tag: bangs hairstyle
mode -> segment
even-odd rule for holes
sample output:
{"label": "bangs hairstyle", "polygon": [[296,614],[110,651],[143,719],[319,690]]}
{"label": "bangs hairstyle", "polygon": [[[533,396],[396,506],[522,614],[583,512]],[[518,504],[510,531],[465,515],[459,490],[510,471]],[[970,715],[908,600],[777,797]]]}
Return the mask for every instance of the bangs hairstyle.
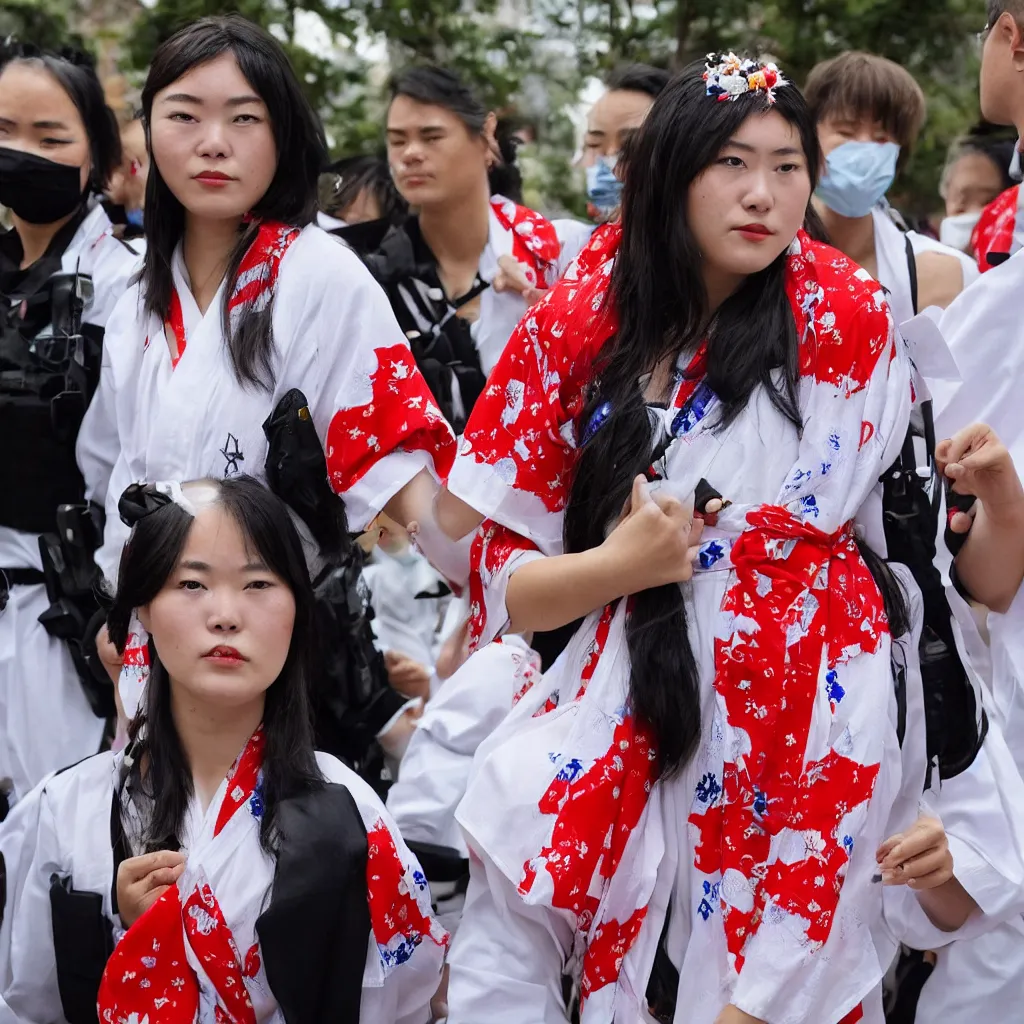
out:
{"label": "bangs hairstyle", "polygon": [[922,89],[906,69],[892,61],[876,55],[855,51],[848,51],[815,66],[809,74],[803,92],[817,124],[829,118],[859,120],[865,117],[881,123],[885,130],[901,146],[901,167],[916,142],[926,117],[926,102]]}
{"label": "bangs hairstyle", "polygon": [[9,41],[0,45],[0,75],[11,64],[18,63],[46,71],[61,87],[73,103],[83,123],[89,144],[90,160],[90,173],[87,189],[93,193],[101,193],[108,187],[111,176],[120,166],[122,159],[121,141],[116,116],[107,104],[102,87],[91,60],[87,55],[77,51],[67,50],[58,54],[40,50],[36,46]]}
{"label": "bangs hairstyle", "polygon": [[[230,52],[250,86],[266,106],[276,147],[277,167],[269,189],[250,212],[254,222],[240,228],[239,239],[229,260],[225,298],[232,294],[242,259],[256,236],[259,220],[277,221],[302,229],[316,217],[318,176],[326,161],[326,146],[321,123],[304,95],[284,50],[267,32],[238,15],[202,18],[182,29],[156,49],[142,93],[142,107],[150,158],[144,219],[147,246],[141,275],[145,310],[167,320],[173,290],[172,255],[184,232],[185,209],[165,183],[152,153],[150,135],[154,97],[195,68]],[[243,386],[272,391],[272,303],[258,312],[244,303],[234,331],[226,300],[221,314],[235,376]]]}
{"label": "bangs hairstyle", "polygon": [[[809,172],[808,211],[821,157],[814,120],[800,91],[792,84],[776,88],[772,105],[764,92],[749,92],[728,103],[707,97],[703,61],[689,66],[665,88],[628,146],[622,204],[622,237],[612,272],[609,295],[618,315],[619,329],[598,354],[580,423],[580,435],[601,403],[611,402],[612,412],[581,449],[574,473],[564,524],[564,550],[577,553],[602,544],[607,526],[617,520],[629,496],[633,479],[649,466],[652,448],[652,426],[640,380],[668,357],[695,350],[703,338],[707,341],[707,381],[719,398],[718,430],[742,412],[757,387],[762,387],[774,405],[799,431],[797,330],[784,285],[787,263],[785,250],[763,271],[750,275],[711,317],[701,269],[702,258],[686,219],[689,190],[748,118],[774,112],[796,129]],[[631,668],[630,702],[635,714],[656,736],[660,771],[669,775],[691,759],[700,741],[700,705],[697,667],[689,645],[682,591],[676,583],[633,595],[627,629]]]}
{"label": "bangs hairstyle", "polygon": [[[455,72],[433,65],[427,65],[410,68],[393,77],[389,85],[390,103],[401,95],[417,103],[445,108],[454,114],[463,124],[471,137],[481,138],[490,112],[473,90],[469,88]],[[500,158],[488,171],[489,190],[493,194],[500,194],[517,202],[521,201],[522,179],[516,164],[518,143],[509,124],[499,123],[494,134]]]}
{"label": "bangs hairstyle", "polygon": [[[287,659],[281,673],[267,691],[263,722],[266,741],[263,766],[264,813],[260,827],[260,843],[269,854],[276,850],[275,813],[280,801],[324,785],[316,763],[309,693],[310,653],[314,648],[314,598],[301,543],[285,504],[254,478],[241,476],[212,482],[220,491],[216,502],[238,525],[248,549],[291,591],[295,602],[295,624]],[[142,756],[135,756],[129,780],[152,802],[152,813],[143,837],[147,851],[175,847],[193,789],[192,777],[172,715],[169,677],[153,639],[149,640],[150,676],[143,705],[129,729],[130,742],[139,742]],[[123,655],[133,612],[154,600],[177,568],[195,519],[173,501],[138,520],[121,556],[117,593],[107,617],[111,642]]]}

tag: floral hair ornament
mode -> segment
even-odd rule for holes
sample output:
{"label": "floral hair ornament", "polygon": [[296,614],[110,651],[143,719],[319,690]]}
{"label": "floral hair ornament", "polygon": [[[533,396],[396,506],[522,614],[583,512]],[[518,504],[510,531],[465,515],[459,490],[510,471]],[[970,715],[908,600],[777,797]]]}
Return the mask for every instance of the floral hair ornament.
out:
{"label": "floral hair ornament", "polygon": [[705,60],[705,70],[706,94],[720,101],[734,100],[739,96],[752,92],[764,92],[769,103],[775,103],[774,89],[790,84],[774,63],[763,63],[755,59],[741,58],[731,52],[727,54],[708,54]]}

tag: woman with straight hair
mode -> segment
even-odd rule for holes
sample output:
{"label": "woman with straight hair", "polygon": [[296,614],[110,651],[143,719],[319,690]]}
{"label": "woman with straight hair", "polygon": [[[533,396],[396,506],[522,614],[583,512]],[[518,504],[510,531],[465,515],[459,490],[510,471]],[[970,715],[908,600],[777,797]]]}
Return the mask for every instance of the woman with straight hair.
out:
{"label": "woman with straight hair", "polygon": [[[97,393],[106,323],[138,262],[138,254],[117,239],[100,201],[121,156],[117,126],[91,62],[81,53],[54,54],[8,40],[0,43],[0,205],[10,209],[12,228],[0,233],[0,434],[5,448],[0,464],[0,610],[0,672],[0,816],[47,773],[99,750],[112,704],[88,673],[79,676],[56,595],[48,592],[39,536],[58,534],[57,507],[102,500],[110,470],[91,455],[112,438],[107,396]],[[83,622],[73,638],[76,656],[85,631]],[[72,295],[83,303],[80,316],[72,312]],[[78,556],[87,566],[92,553],[83,549]],[[65,601],[83,595],[63,593]]]}
{"label": "woman with straight hair", "polygon": [[[114,395],[117,429],[106,533],[97,561],[112,580],[125,533],[113,512],[120,492],[135,479],[215,477],[264,473],[271,415],[294,390],[302,393],[297,423],[311,423],[324,449],[329,486],[342,498],[349,528],[361,533],[384,507],[403,526],[412,516],[410,496],[422,489],[429,496],[455,454],[452,434],[432,399],[387,301],[353,252],[316,226],[317,183],[324,157],[323,132],[280,45],[260,28],[237,16],[203,18],[182,29],[155,52],[141,97],[151,157],[145,208],[147,256],[139,279],[114,312],[105,371]],[[403,705],[398,696],[380,703],[372,731],[389,728]],[[314,492],[323,479],[307,479],[303,487]]]}
{"label": "woman with straight hair", "polygon": [[422,1024],[438,981],[447,935],[430,916],[430,896],[418,866],[374,792],[339,760],[314,750],[309,697],[310,680],[323,666],[315,659],[314,600],[301,542],[284,503],[249,476],[224,480],[131,486],[118,505],[131,533],[122,557],[118,589],[108,616],[111,639],[122,652],[136,615],[148,629],[151,671],[126,751],[96,755],[49,779],[27,800],[37,811],[16,868],[7,879],[8,908],[0,937],[0,1009],[20,1021],[187,1024],[228,1020],[243,1024],[321,1024],[325,1021]]}
{"label": "woman with straight hair", "polygon": [[[882,1022],[880,983],[897,945],[881,935],[883,874],[891,881],[891,812],[901,778],[890,653],[908,615],[870,550],[885,551],[877,481],[903,443],[911,405],[909,365],[881,290],[863,270],[804,230],[821,158],[814,122],[803,98],[775,66],[727,54],[688,68],[657,98],[626,160],[621,227],[601,237],[520,325],[475,409],[437,514],[452,537],[474,530],[471,637],[478,647],[507,631],[546,630],[584,619],[557,663],[518,695],[515,708],[478,750],[469,787],[457,814],[470,849],[472,878],[451,960],[449,1023],[569,1020],[570,990],[579,996],[582,1024],[644,1019],[691,1024]],[[934,832],[923,857],[947,868],[927,881],[931,912],[946,913],[950,873]]]}

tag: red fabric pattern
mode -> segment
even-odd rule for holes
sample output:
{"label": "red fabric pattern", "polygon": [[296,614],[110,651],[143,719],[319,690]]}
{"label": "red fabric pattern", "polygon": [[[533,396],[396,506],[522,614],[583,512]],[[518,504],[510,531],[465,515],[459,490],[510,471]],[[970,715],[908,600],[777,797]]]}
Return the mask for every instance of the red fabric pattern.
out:
{"label": "red fabric pattern", "polygon": [[[808,920],[808,939],[822,944],[828,936],[849,858],[840,827],[845,814],[870,798],[879,765],[862,765],[830,751],[823,760],[804,765],[808,734],[820,674],[857,654],[874,652],[887,629],[881,596],[859,554],[850,529],[830,536],[796,520],[782,507],[762,506],[747,516],[752,528],[739,537],[730,551],[737,578],[723,601],[723,612],[744,616],[752,624],[715,643],[716,690],[725,702],[728,723],[748,736],[750,750],[736,762],[725,761],[721,803],[688,819],[701,833],[694,863],[704,872],[736,870],[750,883],[754,896],[753,910],[745,913],[722,902],[728,947],[741,970],[743,949],[769,901]],[[800,862],[768,864],[772,838],[785,829],[821,835],[821,845]]]}
{"label": "red fabric pattern", "polygon": [[535,545],[512,531],[491,520],[485,520],[478,529],[471,546],[469,586],[470,610],[469,640],[468,647],[470,654],[477,650],[485,633],[487,616],[485,600],[486,587],[484,580],[499,572],[517,552],[537,550]]}
{"label": "red fabric pattern", "polygon": [[560,433],[562,425],[574,421],[583,407],[584,391],[595,356],[616,327],[614,315],[604,301],[607,280],[600,270],[614,254],[618,241],[617,229],[602,236],[600,249],[586,249],[586,265],[593,268],[589,277],[581,281],[560,280],[518,325],[472,411],[464,436],[476,461],[492,466],[501,463],[514,467],[516,489],[537,496],[550,512],[562,510],[576,453],[573,444]]}
{"label": "red fabric pattern", "polygon": [[237,809],[250,799],[256,787],[262,763],[266,737],[261,723],[238,759],[229,771],[227,777],[227,789],[216,820],[214,835],[219,835]]}
{"label": "red fabric pattern", "polygon": [[[525,864],[518,892],[526,896],[537,882],[539,872],[546,869],[553,882],[552,906],[574,912],[580,932],[588,933],[600,900],[590,892],[590,881],[598,871],[603,879],[609,879],[616,869],[629,836],[640,820],[655,777],[656,755],[652,738],[628,714],[615,729],[610,749],[587,769],[574,759],[564,765],[538,804],[542,813],[556,815],[551,842],[536,859]],[[583,964],[585,974],[589,964],[604,965],[605,952],[599,946],[592,961],[589,949]],[[594,966],[591,972],[593,977],[606,973]]]}
{"label": "red fabric pattern", "polygon": [[558,276],[558,261],[561,254],[561,244],[554,226],[540,214],[501,197],[494,197],[491,202],[491,207],[500,224],[513,235],[512,256],[527,268],[529,278],[532,274],[531,284],[544,288],[553,285]]}
{"label": "red fabric pattern", "polygon": [[[272,298],[278,275],[281,261],[288,248],[300,235],[299,229],[278,222],[266,221],[260,224],[255,238],[241,261],[232,294],[228,303],[229,315],[237,315],[245,308],[258,310],[265,308]],[[172,357],[172,368],[176,367],[186,349],[187,339],[180,296],[174,288],[171,295],[166,326],[174,340],[177,354]]]}
{"label": "red fabric pattern", "polygon": [[581,685],[577,696],[582,697],[590,681],[593,677],[606,644],[612,620],[619,602],[615,601],[605,607],[598,623],[594,639],[589,648],[581,674]]}
{"label": "red fabric pattern", "polygon": [[455,456],[455,442],[450,430],[440,413],[407,345],[400,344],[376,349],[377,367],[371,376],[372,396],[368,404],[336,411],[328,428],[325,447],[330,484],[337,494],[342,494],[356,483],[382,458],[397,449],[424,450],[431,454],[436,471],[441,477],[448,474]]}
{"label": "red fabric pattern", "polygon": [[1002,193],[984,208],[972,234],[971,247],[982,273],[993,268],[987,259],[990,253],[1012,253],[1020,192],[1020,185],[1014,185]]}
{"label": "red fabric pattern", "polygon": [[217,899],[207,883],[193,889],[183,905],[182,919],[189,944],[201,963],[204,971],[214,986],[223,1007],[218,1007],[222,1014],[217,1018],[227,1024],[256,1024],[256,1016],[244,980],[238,950]]}
{"label": "red fabric pattern", "polygon": [[439,945],[447,945],[449,936],[429,915],[429,904],[424,908],[416,898],[414,891],[421,879],[424,893],[427,885],[401,858],[390,830],[384,820],[379,818],[367,832],[368,844],[367,884],[372,931],[377,944],[398,956],[398,963],[407,958],[424,937],[430,938]]}
{"label": "red fabric pattern", "polygon": [[116,947],[104,970],[98,995],[98,1016],[102,1024],[126,1024],[133,1012],[139,1022],[149,1015],[150,1021],[162,1024],[193,1024],[199,1002],[199,991],[195,976],[187,962],[178,889],[173,885],[162,894],[134,924]]}
{"label": "red fabric pattern", "polygon": [[[184,897],[177,885],[171,886],[129,929],[106,964],[98,996],[98,1014],[103,1024],[125,1024],[134,1013],[139,1022],[148,1015],[151,1024],[192,1024],[199,1002],[199,981],[186,960],[185,937],[214,987],[222,1005],[217,1019],[225,1024],[257,1024],[245,985],[239,953],[213,890],[204,882]],[[215,826],[215,835],[219,834],[237,810],[252,797],[257,785],[265,738],[261,724],[228,773],[227,791]],[[251,965],[255,946],[245,960]]]}
{"label": "red fabric pattern", "polygon": [[[186,348],[187,340],[180,297],[176,289],[172,289],[167,320],[165,327],[170,332],[175,344],[175,352],[172,356],[172,369],[176,367]],[[148,336],[145,344],[148,348]]]}
{"label": "red fabric pattern", "polygon": [[643,907],[635,911],[625,922],[611,921],[602,923],[597,929],[593,938],[589,944],[583,967],[581,985],[581,998],[584,1002],[591,993],[615,981],[620,973],[623,958],[639,934],[646,916],[647,908]]}
{"label": "red fabric pattern", "polygon": [[864,1015],[862,1005],[858,1005],[838,1023],[841,1024],[857,1024],[864,1019]]}

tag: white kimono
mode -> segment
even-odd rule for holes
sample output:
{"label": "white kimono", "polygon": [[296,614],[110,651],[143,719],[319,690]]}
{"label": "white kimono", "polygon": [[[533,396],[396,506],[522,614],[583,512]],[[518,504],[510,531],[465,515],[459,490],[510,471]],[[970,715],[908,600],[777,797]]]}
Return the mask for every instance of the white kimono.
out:
{"label": "white kimono", "polygon": [[[31,807],[20,859],[8,868],[8,904],[0,936],[0,1023],[5,1024],[66,1024],[58,989],[49,893],[52,875],[71,878],[75,890],[99,894],[104,916],[114,924],[115,958],[123,951],[124,933],[110,903],[114,864],[110,832],[111,799],[121,767],[121,756],[104,752],[48,780],[25,799]],[[429,896],[417,864],[377,796],[362,780],[333,757],[317,753],[318,767],[329,782],[343,784],[353,797],[370,841],[370,863],[367,871],[372,927],[365,949],[351,951],[365,961],[360,1019],[368,1024],[425,1024],[429,1000],[437,989],[447,936],[430,916]],[[211,914],[230,928],[234,963],[230,972],[242,984],[257,1024],[285,1024],[268,982],[254,923],[266,907],[274,876],[275,862],[259,845],[260,789],[241,793],[229,773],[205,811],[193,796],[183,822],[182,850],[187,857],[184,875],[168,894],[169,912],[184,921],[196,916],[187,908],[200,895]],[[207,967],[201,940],[211,934],[200,924],[199,935],[184,928],[184,948],[191,974],[179,971],[198,988],[197,1024],[213,1024],[218,1004],[225,1004],[225,984]],[[152,997],[160,1007],[161,950],[157,949],[137,969],[153,972]],[[395,912],[407,905],[408,915],[393,928],[383,909]],[[220,829],[228,800],[238,806]],[[417,932],[413,919],[429,921],[429,931]],[[392,879],[400,879],[398,890],[391,891]],[[153,1024],[161,1018],[155,1012],[148,1017]]]}
{"label": "white kimono", "polygon": [[915,315],[906,249],[907,239],[911,243],[915,256],[925,252],[936,252],[957,258],[961,264],[965,289],[981,276],[976,262],[964,253],[914,231],[903,232],[893,221],[883,206],[877,206],[872,212],[875,229],[875,248],[879,282],[887,289],[889,302],[896,325],[902,324]]}
{"label": "white kimono", "polygon": [[[991,727],[980,762],[945,786],[944,803],[957,793],[957,805],[976,822],[987,822],[986,836],[979,837],[974,825],[974,846],[981,837],[993,852],[1002,847],[1003,856],[981,858],[962,881],[989,916],[976,935],[939,948],[936,968],[923,988],[918,1011],[919,1024],[972,1024],[979,1020],[1011,1020],[1024,1000],[1024,929],[1019,912],[993,927],[1024,894],[1021,862],[1024,845],[1023,797],[1024,753],[1019,738],[1024,729],[1021,661],[1016,653],[1024,618],[1019,597],[1006,615],[989,615],[990,652],[970,607],[950,586],[947,590],[960,635],[960,647],[977,679]],[[1019,472],[1024,472],[1024,416],[1022,412],[1020,362],[1015,345],[1024,344],[1020,318],[1021,290],[1024,286],[1024,255],[1019,254],[985,273],[949,306],[939,323],[963,378],[960,383],[928,382],[934,397],[937,438],[944,438],[975,421],[990,423],[1008,447]],[[951,835],[955,869],[971,857],[971,840],[958,850]],[[959,794],[970,786],[974,791],[966,804]],[[971,922],[971,935],[979,930],[979,922]]]}
{"label": "white kimono", "polygon": [[[581,983],[583,1024],[629,1024],[647,1019],[646,986],[671,904],[666,951],[680,972],[675,1018],[679,1024],[711,1024],[728,1002],[774,1024],[881,1021],[880,980],[886,970],[871,930],[882,918],[882,893],[870,880],[902,776],[886,632],[877,589],[854,553],[851,523],[903,442],[910,409],[909,367],[880,292],[843,256],[800,235],[791,248],[787,287],[802,348],[802,439],[758,390],[728,429],[708,430],[716,398],[699,376],[680,367],[670,407],[657,413],[676,440],[665,458],[665,487],[683,499],[703,476],[733,503],[703,535],[699,572],[684,592],[701,689],[702,737],[698,753],[676,777],[653,782],[651,738],[629,711],[624,601],[590,615],[563,654],[478,750],[468,790],[457,814],[472,855],[472,880],[452,957],[449,1023],[566,1021],[560,975],[567,970]],[[490,518],[476,563],[473,635],[480,644],[506,629],[505,591],[510,574],[528,560],[560,553],[566,484],[573,462],[582,392],[596,348],[614,329],[603,296],[615,231],[597,238],[576,269],[523,322],[476,407],[449,488]],[[779,672],[765,661],[772,648],[809,660],[808,690],[794,704],[769,691]],[[793,604],[777,587],[794,557],[816,581]],[[759,787],[746,772],[766,756],[793,762]],[[781,719],[805,707],[810,729],[798,735]],[[801,777],[787,796],[777,790],[789,770]],[[881,520],[871,516],[867,536],[879,538]],[[806,642],[815,648],[797,656],[793,645]]]}
{"label": "white kimono", "polygon": [[[51,637],[37,619],[49,606],[44,585],[13,586],[6,610],[0,616],[0,789],[12,788],[14,801],[30,790],[45,774],[98,751],[105,723],[91,711],[65,643]],[[138,264],[139,255],[113,235],[110,221],[99,203],[86,216],[63,255],[61,270],[67,274],[76,270],[91,277],[94,293],[83,322],[104,328],[118,299],[123,295]],[[101,385],[90,405],[78,435],[77,454],[89,500],[104,495],[110,468],[90,457],[94,449],[114,442],[108,397]],[[0,526],[0,567],[41,569],[38,537]]]}
{"label": "white kimono", "polygon": [[117,503],[124,489],[133,482],[169,479],[223,478],[243,473],[263,478],[267,446],[262,426],[282,396],[294,387],[303,391],[326,454],[331,485],[344,499],[350,530],[362,531],[395,493],[424,468],[443,477],[453,453],[453,439],[422,378],[385,297],[355,254],[318,227],[308,226],[284,252],[273,294],[273,392],[241,386],[235,378],[222,328],[225,284],[203,315],[192,297],[179,245],[172,266],[187,344],[174,366],[162,323],[142,311],[139,285],[123,297],[110,321],[103,373],[114,398],[118,442],[105,453],[113,468],[106,497],[107,517],[104,543],[96,559],[108,580],[115,580],[120,552],[129,531],[118,518]]}

